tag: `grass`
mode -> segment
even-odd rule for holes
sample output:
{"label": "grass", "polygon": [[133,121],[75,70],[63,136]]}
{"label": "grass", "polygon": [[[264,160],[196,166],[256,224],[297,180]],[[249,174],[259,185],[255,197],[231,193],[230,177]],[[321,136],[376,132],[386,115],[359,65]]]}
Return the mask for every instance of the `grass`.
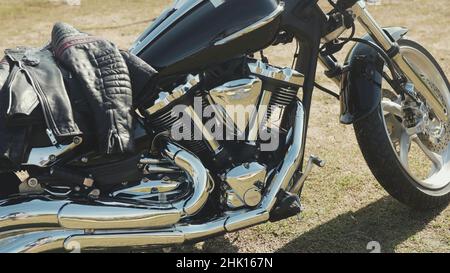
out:
{"label": "grass", "polygon": [[[338,124],[339,102],[317,92],[314,98],[307,150],[307,154],[317,154],[328,162],[325,168],[315,170],[307,182],[303,200],[306,209],[300,220],[293,218],[276,223],[269,223],[192,246],[177,248],[172,251],[203,252],[369,252],[366,247],[370,241],[379,241],[383,252],[450,252],[450,209],[425,213],[414,212],[389,197],[373,177],[366,165],[356,142],[352,127]],[[53,23],[57,21],[67,22],[93,34],[109,38],[123,48],[127,48],[146,26],[149,19],[154,18],[171,0],[107,0],[82,0],[82,7],[70,7],[52,4],[44,0],[0,0],[0,49],[21,45],[40,46],[48,41]],[[449,44],[450,7],[447,0],[407,0],[391,1],[383,0],[381,6],[370,6],[370,10],[378,21],[383,25],[405,26],[411,28],[409,36],[423,43],[439,60],[448,76],[450,71]],[[268,49],[268,56],[275,65],[290,65],[294,46],[285,46]],[[335,88],[323,75],[321,69],[318,73],[318,81],[330,87]]]}

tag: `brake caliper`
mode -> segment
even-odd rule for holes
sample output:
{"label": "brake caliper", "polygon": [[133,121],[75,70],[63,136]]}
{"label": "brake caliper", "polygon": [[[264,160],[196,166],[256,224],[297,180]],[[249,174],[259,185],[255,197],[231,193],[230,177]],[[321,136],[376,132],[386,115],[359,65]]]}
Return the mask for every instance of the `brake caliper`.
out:
{"label": "brake caliper", "polygon": [[421,101],[418,97],[417,92],[416,94],[414,85],[410,83],[406,83],[404,86],[405,91],[408,95],[402,103],[402,110],[404,114],[403,119],[403,125],[406,129],[409,135],[419,134],[424,132],[425,128],[424,124],[424,120],[428,118],[428,112],[426,106]]}

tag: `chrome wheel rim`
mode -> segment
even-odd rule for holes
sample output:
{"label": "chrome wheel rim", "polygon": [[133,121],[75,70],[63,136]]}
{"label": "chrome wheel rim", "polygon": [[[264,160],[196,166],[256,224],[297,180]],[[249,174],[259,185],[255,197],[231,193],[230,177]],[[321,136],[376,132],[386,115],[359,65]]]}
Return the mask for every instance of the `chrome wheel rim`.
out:
{"label": "chrome wheel rim", "polygon": [[[383,86],[383,97],[381,102],[386,130],[388,134],[393,148],[396,153],[399,160],[404,168],[408,173],[418,184],[427,189],[432,190],[438,190],[447,186],[450,182],[450,123],[443,123],[433,115],[432,110],[427,105],[424,99],[424,105],[419,109],[424,115],[420,128],[415,130],[407,129],[404,125],[404,112],[402,108],[402,102],[401,98],[386,86]],[[445,80],[442,76],[440,72],[429,58],[416,48],[401,45],[401,52],[404,57],[411,65],[428,83],[432,85],[434,91],[446,106],[450,105],[450,94]]]}

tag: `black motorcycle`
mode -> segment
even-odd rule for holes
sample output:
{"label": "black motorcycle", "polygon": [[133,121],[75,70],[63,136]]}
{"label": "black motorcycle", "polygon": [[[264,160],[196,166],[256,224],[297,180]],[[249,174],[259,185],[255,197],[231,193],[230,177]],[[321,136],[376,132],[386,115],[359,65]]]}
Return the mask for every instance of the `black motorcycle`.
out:
{"label": "black motorcycle", "polygon": [[[304,152],[313,91],[317,88],[339,99],[341,106],[341,123],[354,125],[358,141],[368,165],[379,182],[392,196],[408,206],[419,209],[430,209],[447,205],[450,199],[450,125],[448,111],[450,104],[449,82],[434,57],[419,44],[405,38],[408,29],[397,27],[381,28],[368,11],[364,0],[328,0],[332,10],[326,13],[315,0],[178,0],[152,23],[132,46],[130,52],[152,66],[158,73],[151,77],[151,86],[140,99],[134,113],[136,152],[124,159],[107,158],[90,146],[85,146],[84,138],[76,137],[67,145],[59,145],[43,156],[40,147],[31,147],[27,162],[13,176],[20,181],[20,192],[0,200],[0,252],[40,252],[58,250],[102,250],[114,248],[143,248],[190,243],[271,221],[275,222],[299,214],[302,210],[300,195],[313,166],[324,167],[324,162],[314,155],[305,161]],[[263,51],[270,46],[298,42],[293,68],[282,68],[270,64]],[[339,96],[315,82],[318,60],[326,67],[326,75],[341,87]],[[355,44],[343,64],[339,64],[334,55],[350,42]],[[354,37],[356,20],[362,25],[368,34],[361,38]],[[409,164],[419,151],[428,161],[425,165]],[[414,143],[420,151],[411,148]]]}

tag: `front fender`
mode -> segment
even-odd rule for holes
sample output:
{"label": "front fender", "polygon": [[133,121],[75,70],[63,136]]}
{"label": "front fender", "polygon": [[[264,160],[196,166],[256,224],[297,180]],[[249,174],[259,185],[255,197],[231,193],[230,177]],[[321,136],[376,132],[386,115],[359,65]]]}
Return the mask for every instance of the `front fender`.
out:
{"label": "front fender", "polygon": [[[384,61],[379,55],[376,50],[369,46],[358,42],[351,50],[346,59],[346,63],[350,66],[342,76],[341,87],[341,112],[340,121],[344,124],[352,124],[369,115],[376,110],[381,100],[381,92],[383,76],[382,75],[384,65]],[[387,34],[391,37],[393,41],[398,41],[409,31],[405,28],[393,27],[384,29]],[[362,39],[374,41],[369,35],[365,35]]]}

